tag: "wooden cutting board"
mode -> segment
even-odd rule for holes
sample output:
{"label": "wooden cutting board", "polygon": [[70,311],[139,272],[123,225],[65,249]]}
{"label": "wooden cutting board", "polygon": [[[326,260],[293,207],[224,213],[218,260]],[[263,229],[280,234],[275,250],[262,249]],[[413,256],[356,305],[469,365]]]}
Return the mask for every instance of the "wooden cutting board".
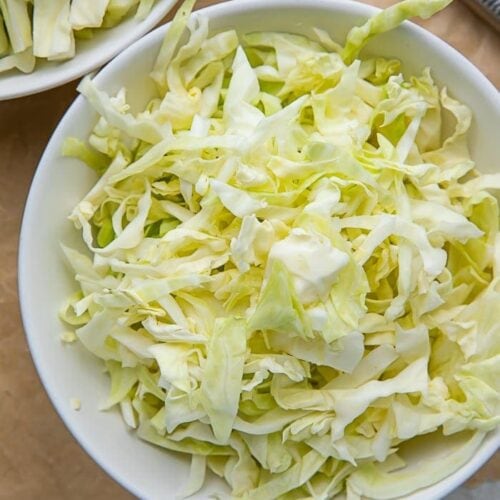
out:
{"label": "wooden cutting board", "polygon": [[[38,160],[55,126],[76,95],[74,82],[61,87],[35,96],[0,103],[0,217],[2,234],[0,244],[0,500],[60,499],[69,500],[85,499],[102,500],[112,498],[116,500],[132,497],[109,478],[86,454],[72,438],[52,408],[34,370],[25,341],[18,309],[16,282],[16,268],[18,236],[23,207]],[[422,24],[462,52],[480,68],[496,86],[500,88],[500,37],[486,24],[474,15],[458,0],[443,12]],[[498,455],[468,483],[472,486],[500,479],[500,461]],[[393,4],[395,0],[367,0],[371,5],[385,6]],[[198,7],[214,4],[218,0],[199,0]]]}

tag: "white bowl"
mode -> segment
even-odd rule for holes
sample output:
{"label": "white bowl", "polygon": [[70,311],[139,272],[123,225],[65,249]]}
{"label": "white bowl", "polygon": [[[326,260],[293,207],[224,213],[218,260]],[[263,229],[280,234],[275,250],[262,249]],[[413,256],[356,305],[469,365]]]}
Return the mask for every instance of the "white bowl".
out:
{"label": "white bowl", "polygon": [[137,20],[132,16],[128,17],[118,25],[109,29],[96,30],[92,39],[86,40],[76,40],[76,53],[75,57],[66,61],[56,62],[51,62],[37,58],[35,69],[32,73],[25,74],[15,70],[0,74],[0,101],[24,96],[41,92],[59,86],[76,79],[102,66],[114,57],[156,26],[171,9],[178,0],[158,0],[147,17],[143,20]]}
{"label": "white bowl", "polygon": [[[77,161],[61,157],[59,152],[65,137],[75,136],[85,140],[97,116],[82,97],[78,97],[59,125],[48,145],[37,170],[26,206],[21,235],[19,262],[19,287],[23,320],[33,358],[43,383],[55,407],[74,436],[93,458],[116,480],[140,498],[172,498],[181,491],[188,472],[188,459],[177,454],[166,452],[138,440],[133,433],[128,432],[117,413],[98,412],[97,408],[107,391],[108,383],[99,362],[78,346],[62,346],[58,337],[63,327],[57,317],[57,310],[75,287],[71,274],[64,264],[59,245],[60,240],[76,245],[80,239],[65,217],[95,181],[92,172]],[[454,96],[473,108],[475,118],[470,140],[474,156],[481,171],[492,171],[498,157],[498,131],[496,125],[500,120],[500,101],[496,90],[472,64],[442,41],[412,23],[406,23],[399,28],[376,39],[368,48],[381,55],[400,57],[404,62],[405,71],[415,73],[430,65],[437,82],[447,85]],[[240,32],[256,30],[280,30],[311,35],[313,26],[328,30],[337,40],[342,41],[349,28],[375,13],[376,9],[350,1],[308,0],[306,7],[303,0],[271,0],[257,1],[237,0],[206,9],[203,14],[210,17],[212,30],[236,27]],[[162,26],[127,49],[96,76],[98,86],[112,93],[124,85],[128,86],[134,107],[144,104],[153,88],[147,77],[166,29]],[[500,433],[491,433],[468,463],[447,479],[405,498],[430,500],[442,497],[467,479],[493,454],[500,444]],[[210,475],[207,487],[195,498],[205,498],[221,486],[221,482]],[[453,444],[431,448],[429,444],[419,451],[421,458],[430,453],[443,453],[443,459]],[[76,412],[70,408],[69,399],[76,396],[82,400],[82,411]]]}

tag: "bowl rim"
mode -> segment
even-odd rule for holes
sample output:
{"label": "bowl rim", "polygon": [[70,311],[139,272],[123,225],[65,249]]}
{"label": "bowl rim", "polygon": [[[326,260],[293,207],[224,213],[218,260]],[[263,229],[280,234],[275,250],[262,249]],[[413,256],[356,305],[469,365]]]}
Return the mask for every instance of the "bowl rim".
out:
{"label": "bowl rim", "polygon": [[[24,97],[38,93],[61,86],[101,67],[125,50],[135,42],[158,25],[161,21],[173,8],[178,0],[159,0],[144,20],[134,20],[133,16],[126,19],[130,27],[117,35],[115,28],[119,28],[120,24],[106,30],[98,44],[80,53],[76,53],[75,57],[58,63],[57,70],[47,73],[43,68],[39,69],[35,68],[31,73],[25,74],[16,70],[7,76],[13,76],[12,86],[4,90],[0,87],[0,101]],[[91,56],[81,62],[78,57],[80,55]],[[17,78],[21,82],[16,82]]]}
{"label": "bowl rim", "polygon": [[[39,162],[30,187],[23,214],[19,240],[18,263],[18,286],[21,317],[30,354],[43,387],[57,413],[72,436],[91,458],[96,463],[116,482],[128,491],[139,498],[145,498],[143,493],[126,477],[115,470],[113,464],[106,462],[100,454],[99,447],[90,444],[73,423],[73,411],[68,408],[67,402],[58,397],[57,388],[48,383],[46,374],[51,369],[43,361],[34,347],[32,341],[37,323],[32,322],[26,296],[29,292],[29,281],[24,262],[26,262],[30,226],[36,223],[35,202],[40,196],[44,166],[55,153],[67,124],[72,120],[74,112],[86,102],[82,95],[78,95],[67,110],[52,134]],[[492,83],[463,55],[434,34],[409,21],[405,21],[402,26],[411,36],[427,38],[435,46],[435,50],[455,59],[463,71],[474,77],[481,92],[487,94],[495,106],[495,111],[500,117],[500,95]],[[434,486],[448,480],[435,498],[440,498],[454,490],[475,473],[500,447],[500,430],[490,432],[491,438],[487,443],[483,442],[471,460],[454,473],[457,477],[450,476],[428,487]],[[303,0],[233,0],[206,7],[195,11],[209,17],[224,17],[231,14],[244,14],[244,12],[262,8],[266,9],[304,7]],[[161,40],[170,23],[158,27],[129,46],[125,50],[103,67],[95,77],[97,84],[118,65],[143,48]],[[342,8],[364,17],[380,12],[380,8],[350,0],[308,0],[307,8],[335,10]]]}

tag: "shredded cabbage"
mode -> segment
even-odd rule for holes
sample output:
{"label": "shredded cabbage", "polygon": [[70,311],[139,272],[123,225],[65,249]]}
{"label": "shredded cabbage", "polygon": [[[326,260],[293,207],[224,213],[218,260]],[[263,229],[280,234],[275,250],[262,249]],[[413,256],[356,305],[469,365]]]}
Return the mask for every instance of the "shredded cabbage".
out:
{"label": "shredded cabbage", "polygon": [[95,29],[112,27],[119,23],[128,15],[134,12],[137,19],[143,19],[147,17],[156,0],[0,0],[0,73],[14,69],[28,74],[34,70],[37,57],[51,61],[69,59],[75,57],[75,38],[91,38]]}
{"label": "shredded cabbage", "polygon": [[[74,328],[81,344],[104,361],[112,385],[103,409],[119,406],[126,424],[152,444],[193,455],[187,496],[201,489],[207,467],[227,481],[236,499],[329,498],[344,492],[351,498],[396,498],[438,481],[464,464],[500,420],[500,242],[498,201],[489,191],[500,188],[500,174],[480,176],[466,147],[471,111],[434,84],[429,70],[405,80],[397,60],[356,58],[367,39],[413,15],[430,15],[450,2],[407,0],[379,14],[349,34],[344,49],[319,30],[315,41],[287,33],[209,34],[207,19],[189,15],[195,1],[187,0],[169,28],[152,73],[158,92],[141,113],[133,114],[128,107],[126,88],[109,97],[87,76],[78,89],[101,115],[87,142],[68,138],[63,153],[85,161],[100,177],[69,217],[83,234],[88,253],[63,247],[81,290],[63,307],[62,317]],[[416,437],[458,434],[468,437],[444,462],[412,465],[400,451]],[[448,136],[441,122],[451,119],[455,127]],[[186,26],[190,40],[179,46]]]}

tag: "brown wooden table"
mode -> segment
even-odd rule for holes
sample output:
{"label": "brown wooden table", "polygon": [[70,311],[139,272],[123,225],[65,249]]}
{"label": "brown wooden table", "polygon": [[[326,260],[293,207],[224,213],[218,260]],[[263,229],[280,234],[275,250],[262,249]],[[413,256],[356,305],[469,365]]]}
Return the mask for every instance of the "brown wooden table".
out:
{"label": "brown wooden table", "polygon": [[[24,204],[36,165],[55,126],[76,95],[75,82],[38,95],[0,103],[0,358],[0,499],[69,499],[124,499],[132,497],[105,474],[79,446],[71,436],[51,406],[35,372],[26,344],[20,319],[16,286],[18,234]],[[500,88],[500,37],[487,25],[470,13],[466,7],[457,0],[441,14],[422,24],[462,52],[487,75],[496,86]],[[488,480],[500,480],[500,461],[498,455],[468,483],[472,485]],[[393,4],[395,0],[365,0],[366,3],[382,6]],[[225,0],[199,0],[199,8]]]}

